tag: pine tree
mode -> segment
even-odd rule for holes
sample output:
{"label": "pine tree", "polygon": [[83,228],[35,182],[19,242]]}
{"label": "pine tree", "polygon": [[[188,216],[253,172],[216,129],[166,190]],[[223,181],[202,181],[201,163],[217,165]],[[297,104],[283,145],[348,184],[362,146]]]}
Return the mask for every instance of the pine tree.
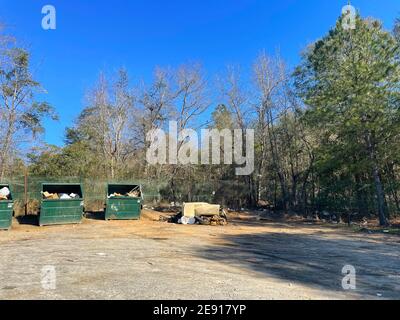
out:
{"label": "pine tree", "polygon": [[385,214],[385,197],[382,179],[382,166],[387,150],[387,145],[397,137],[400,116],[399,109],[399,78],[400,74],[399,47],[394,37],[391,33],[384,31],[380,22],[369,19],[365,20],[357,16],[355,30],[344,30],[341,17],[335,27],[323,38],[310,47],[304,55],[302,63],[296,70],[295,75],[297,88],[301,96],[309,107],[305,115],[307,121],[321,132],[321,141],[331,145],[331,148],[325,148],[325,152],[336,154],[324,155],[325,158],[336,159],[335,155],[340,155],[340,161],[349,167],[356,165],[356,170],[369,175],[375,188],[378,212],[381,225],[387,225],[387,220]]}

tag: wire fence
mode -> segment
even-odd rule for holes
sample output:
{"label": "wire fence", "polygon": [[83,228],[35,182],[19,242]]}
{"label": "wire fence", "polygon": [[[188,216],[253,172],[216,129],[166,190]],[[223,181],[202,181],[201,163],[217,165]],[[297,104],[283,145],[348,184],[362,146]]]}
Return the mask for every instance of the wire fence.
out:
{"label": "wire fence", "polygon": [[[228,208],[237,209],[245,208],[251,197],[249,186],[242,180],[210,180],[206,179],[202,180],[198,178],[194,180],[175,177],[173,181],[164,179],[138,179],[112,180],[104,178],[62,177],[57,178],[19,175],[7,178],[0,182],[2,184],[9,184],[14,202],[15,214],[17,216],[39,213],[40,207],[42,183],[78,183],[82,185],[85,210],[89,212],[103,211],[106,198],[106,189],[108,183],[141,185],[144,204],[151,207],[163,206],[167,205],[178,206],[184,202],[203,202],[220,204]],[[322,214],[356,215],[361,214],[353,199],[334,199],[320,196],[317,200],[305,206],[300,206],[296,212],[303,214],[324,213]],[[263,190],[261,197],[268,200],[262,205],[270,207],[273,203],[275,208],[279,208],[280,202],[273,199],[280,196],[274,193],[274,187],[270,190]],[[372,200],[364,205],[369,208],[368,213],[372,216],[376,215],[375,204]],[[387,207],[394,216],[398,214],[397,207]]]}
{"label": "wire fence", "polygon": [[[15,215],[18,216],[29,214],[37,214],[40,208],[40,204],[42,187],[42,183],[74,183],[81,184],[83,188],[85,211],[100,211],[104,209],[104,204],[107,196],[106,191],[107,184],[111,183],[141,185],[143,193],[144,205],[157,206],[163,203],[178,205],[184,201],[203,202],[211,202],[226,203],[230,199],[241,199],[239,195],[245,188],[236,181],[205,181],[202,183],[192,183],[187,180],[175,180],[174,192],[171,192],[171,186],[169,181],[165,180],[140,179],[130,180],[118,180],[71,177],[54,178],[48,177],[26,176],[21,175],[4,179],[0,183],[9,185],[15,205]],[[239,200],[237,207],[241,205]],[[224,199],[225,195],[229,195]]]}

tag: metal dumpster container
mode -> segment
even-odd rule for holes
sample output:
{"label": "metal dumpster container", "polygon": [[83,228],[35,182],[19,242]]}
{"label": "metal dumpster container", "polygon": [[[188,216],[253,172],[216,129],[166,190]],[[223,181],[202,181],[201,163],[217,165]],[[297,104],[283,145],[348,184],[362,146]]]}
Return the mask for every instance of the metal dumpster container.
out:
{"label": "metal dumpster container", "polygon": [[49,225],[70,224],[77,224],[81,223],[84,211],[84,207],[83,198],[84,198],[82,186],[81,184],[68,184],[46,183],[42,183],[42,193],[48,192],[47,193],[59,195],[68,195],[75,194],[76,198],[65,199],[61,198],[55,199],[45,199],[43,195],[42,197],[40,209],[39,226]]}
{"label": "metal dumpster container", "polygon": [[[136,220],[140,219],[143,201],[141,185],[123,184],[107,184],[107,197],[105,207],[105,220]],[[134,197],[127,196],[127,194],[134,190],[139,195]]]}
{"label": "metal dumpster container", "polygon": [[9,195],[7,200],[0,200],[0,230],[11,230],[13,211],[14,203],[10,186],[7,184],[0,184],[0,189],[7,187],[10,191],[10,195]]}

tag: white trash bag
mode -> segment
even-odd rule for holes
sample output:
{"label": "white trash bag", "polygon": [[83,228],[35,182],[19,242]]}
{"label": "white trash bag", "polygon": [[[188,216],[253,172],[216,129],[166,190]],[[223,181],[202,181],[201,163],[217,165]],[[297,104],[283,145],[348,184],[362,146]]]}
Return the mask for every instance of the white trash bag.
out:
{"label": "white trash bag", "polygon": [[0,189],[0,196],[7,197],[10,195],[10,191],[7,187],[3,187],[5,188]]}
{"label": "white trash bag", "polygon": [[184,225],[194,225],[196,223],[196,219],[192,217],[188,217],[184,216],[177,222]]}

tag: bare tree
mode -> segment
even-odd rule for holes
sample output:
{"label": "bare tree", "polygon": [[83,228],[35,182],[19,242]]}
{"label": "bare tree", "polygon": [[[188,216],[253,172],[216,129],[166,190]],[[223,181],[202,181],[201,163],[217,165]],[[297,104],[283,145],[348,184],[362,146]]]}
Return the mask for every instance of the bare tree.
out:
{"label": "bare tree", "polygon": [[[207,89],[207,84],[201,67],[198,63],[191,65],[183,65],[177,69],[174,75],[174,94],[173,98],[174,114],[174,118],[177,122],[178,132],[189,128],[192,129],[199,129],[202,125],[199,121],[199,116],[206,111],[210,104]],[[176,200],[176,188],[177,190],[176,178],[178,175],[178,171],[180,177],[184,177],[186,173],[189,177],[195,168],[189,165],[184,168],[178,164],[175,164],[170,173],[170,187],[173,194],[173,199]],[[176,151],[179,153],[186,142],[184,140],[180,140],[177,145]],[[189,189],[189,201],[191,192]]]}
{"label": "bare tree", "polygon": [[257,92],[256,95],[256,101],[253,106],[257,117],[257,129],[260,141],[260,156],[258,160],[258,171],[256,179],[259,189],[262,167],[263,169],[265,159],[270,156],[275,171],[279,179],[283,200],[284,209],[287,209],[288,197],[287,185],[283,168],[279,155],[278,146],[278,140],[275,128],[277,120],[286,106],[282,100],[284,99],[284,91],[288,78],[285,65],[279,55],[273,58],[263,53],[262,53],[255,62],[254,67],[254,79]]}
{"label": "bare tree", "polygon": [[171,115],[172,109],[172,102],[174,98],[174,94],[172,92],[172,78],[171,71],[166,69],[156,68],[154,74],[154,81],[149,85],[142,84],[140,89],[138,103],[136,107],[136,112],[135,116],[136,122],[133,127],[135,131],[135,141],[139,148],[147,148],[146,136],[149,131],[162,127]]}
{"label": "bare tree", "polygon": [[176,90],[174,96],[174,103],[176,115],[176,119],[178,123],[178,130],[182,130],[190,126],[194,127],[198,125],[197,121],[197,117],[201,115],[210,105],[209,99],[207,95],[207,84],[200,65],[198,63],[193,65],[184,65],[178,68],[175,75],[175,86]]}
{"label": "bare tree", "polygon": [[103,73],[100,76],[97,84],[87,97],[89,106],[84,111],[81,115],[78,126],[92,139],[92,145],[102,157],[104,163],[111,178],[116,178],[118,170],[122,168],[122,163],[128,151],[126,147],[129,140],[129,127],[132,120],[134,101],[134,97],[132,92],[129,88],[129,80],[126,70],[119,70],[117,79],[110,84]]}
{"label": "bare tree", "polygon": [[21,144],[27,141],[27,133],[32,134],[34,138],[44,131],[42,124],[42,119],[48,116],[57,119],[52,107],[45,102],[39,103],[35,101],[34,96],[35,92],[42,91],[39,83],[34,80],[30,72],[30,57],[28,52],[23,49],[12,46],[1,47],[0,54],[0,132],[1,136],[0,143],[0,179],[4,178],[7,167],[18,150]]}
{"label": "bare tree", "polygon": [[241,76],[240,72],[239,67],[235,66],[228,66],[226,73],[222,80],[220,80],[220,88],[222,95],[222,99],[231,112],[234,116],[237,127],[243,130],[248,126],[247,122],[247,116],[249,112],[250,98],[249,92],[245,89],[243,84],[241,81]]}

